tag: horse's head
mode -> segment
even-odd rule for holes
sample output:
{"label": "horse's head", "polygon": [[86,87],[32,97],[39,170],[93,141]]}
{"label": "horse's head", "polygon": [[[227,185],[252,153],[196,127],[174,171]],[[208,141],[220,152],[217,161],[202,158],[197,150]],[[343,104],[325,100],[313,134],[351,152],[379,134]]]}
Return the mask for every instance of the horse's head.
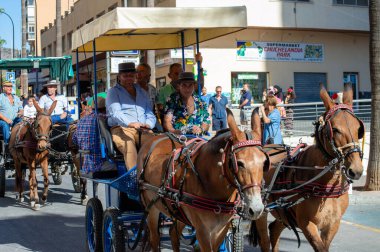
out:
{"label": "horse's head", "polygon": [[[228,165],[230,169],[228,173],[230,183],[236,187],[242,199],[242,208],[239,214],[245,218],[253,220],[257,219],[260,216],[264,209],[261,194],[261,185],[263,178],[263,171],[268,159],[261,147],[261,131],[260,127],[256,127],[250,132],[242,132],[238,127],[231,111],[227,108],[227,119],[231,134],[231,148],[229,151],[229,160]],[[260,121],[258,115],[253,115],[251,119]]]}
{"label": "horse's head", "polygon": [[329,96],[325,88],[321,86],[320,96],[326,109],[326,112],[322,118],[320,118],[320,124],[317,130],[316,135],[321,146],[324,150],[326,156],[330,156],[330,158],[336,158],[338,162],[348,178],[358,180],[361,176],[363,171],[362,158],[362,153],[360,148],[359,141],[364,135],[364,126],[362,122],[353,112],[352,108],[353,94],[351,84],[345,84],[345,88],[343,96],[343,104],[334,104],[334,103]]}
{"label": "horse's head", "polygon": [[33,128],[35,137],[37,141],[37,149],[38,151],[42,151],[46,150],[48,146],[50,133],[52,129],[52,121],[50,116],[53,111],[55,108],[57,101],[54,101],[49,110],[48,111],[44,111],[43,109],[39,107],[38,103],[34,100],[33,101],[33,102],[37,112],[36,118],[33,124]]}

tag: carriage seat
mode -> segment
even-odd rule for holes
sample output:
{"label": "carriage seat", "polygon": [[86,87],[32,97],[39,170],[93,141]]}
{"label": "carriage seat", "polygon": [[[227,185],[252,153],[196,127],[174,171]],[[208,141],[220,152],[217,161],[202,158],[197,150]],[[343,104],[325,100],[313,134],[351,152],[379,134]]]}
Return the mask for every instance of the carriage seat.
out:
{"label": "carriage seat", "polygon": [[112,136],[105,119],[98,119],[99,125],[100,134],[103,142],[104,142],[106,148],[105,152],[106,151],[107,156],[113,159],[119,159],[123,160],[123,155],[119,152],[117,148],[114,147],[112,139]]}

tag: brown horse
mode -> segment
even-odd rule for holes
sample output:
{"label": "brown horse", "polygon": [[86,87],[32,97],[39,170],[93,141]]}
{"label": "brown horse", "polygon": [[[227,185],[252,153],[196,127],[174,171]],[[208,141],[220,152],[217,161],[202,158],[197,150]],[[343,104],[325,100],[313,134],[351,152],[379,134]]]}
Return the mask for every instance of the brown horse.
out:
{"label": "brown horse", "polygon": [[[261,214],[264,208],[261,198],[261,185],[264,166],[269,161],[267,155],[261,150],[261,128],[255,128],[253,132],[245,133],[238,129],[231,111],[227,110],[227,118],[230,131],[218,134],[207,142],[199,141],[181,145],[168,135],[153,136],[144,140],[138,155],[138,170],[142,202],[148,212],[147,221],[151,246],[155,252],[159,250],[160,240],[158,229],[159,212],[193,226],[196,230],[196,236],[202,251],[216,251],[226,235],[233,213],[238,212],[242,217],[252,220],[257,219]],[[178,234],[171,233],[171,237],[174,251],[179,251]],[[180,154],[172,156],[173,152],[180,152]],[[253,135],[254,139],[247,137]]]}
{"label": "brown horse", "polygon": [[21,164],[25,163],[28,165],[30,173],[29,177],[30,195],[30,202],[32,209],[39,210],[40,206],[36,176],[36,166],[39,162],[43,171],[44,181],[44,188],[41,202],[45,203],[47,199],[49,182],[48,175],[48,150],[49,138],[52,128],[52,123],[50,115],[55,108],[57,102],[55,100],[47,112],[43,111],[38,105],[38,104],[34,99],[33,103],[37,111],[36,119],[32,122],[24,121],[16,125],[12,128],[10,141],[9,142],[9,149],[14,161],[16,173],[16,191],[18,191],[18,197],[19,201],[23,202],[23,188]]}
{"label": "brown horse", "polygon": [[[276,219],[269,225],[270,241],[268,236],[267,223],[267,214],[263,214],[260,219],[252,222],[251,231],[255,231],[262,251],[270,251],[270,242],[274,251],[279,251],[279,237],[286,225],[294,230],[299,227],[315,251],[328,251],[331,243],[338,230],[342,216],[348,207],[348,180],[359,179],[363,171],[361,151],[357,140],[363,137],[364,130],[363,123],[352,113],[352,90],[350,86],[345,86],[344,97],[344,104],[334,104],[325,89],[321,87],[320,96],[327,111],[316,124],[315,136],[316,144],[305,148],[291,160],[285,160],[286,154],[285,148],[272,148],[271,159],[273,166],[265,176],[267,186],[269,185],[275,175],[277,164],[281,161],[283,172],[280,171],[273,188],[268,188],[276,190],[270,191],[269,206],[274,206],[271,212]],[[277,200],[280,198],[285,201]]]}

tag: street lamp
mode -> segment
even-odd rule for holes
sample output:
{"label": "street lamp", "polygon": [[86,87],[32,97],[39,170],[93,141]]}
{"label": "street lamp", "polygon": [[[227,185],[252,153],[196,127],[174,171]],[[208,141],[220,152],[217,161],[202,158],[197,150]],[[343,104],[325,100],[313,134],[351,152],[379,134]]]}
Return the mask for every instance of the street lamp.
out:
{"label": "street lamp", "polygon": [[13,20],[10,15],[8,15],[5,11],[5,10],[0,8],[0,14],[4,14],[9,17],[10,21],[11,19],[12,27],[12,31],[13,39],[12,43],[13,41],[12,48],[12,58],[14,58],[14,42],[15,44],[14,35],[14,25]]}

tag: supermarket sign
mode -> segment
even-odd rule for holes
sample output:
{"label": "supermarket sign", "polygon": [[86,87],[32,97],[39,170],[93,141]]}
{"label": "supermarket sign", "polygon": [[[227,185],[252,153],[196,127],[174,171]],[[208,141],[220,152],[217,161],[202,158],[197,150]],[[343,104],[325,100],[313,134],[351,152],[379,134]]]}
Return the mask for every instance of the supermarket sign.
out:
{"label": "supermarket sign", "polygon": [[276,42],[266,42],[244,41],[237,41],[236,60],[245,60],[268,61],[277,61],[320,62],[324,62],[324,48],[323,44],[298,43]]}

